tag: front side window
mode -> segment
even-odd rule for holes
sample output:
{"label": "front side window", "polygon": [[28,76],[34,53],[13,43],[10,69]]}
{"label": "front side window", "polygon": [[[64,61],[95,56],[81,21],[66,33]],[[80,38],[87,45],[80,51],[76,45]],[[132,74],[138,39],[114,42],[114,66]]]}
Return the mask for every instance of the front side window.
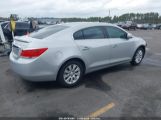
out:
{"label": "front side window", "polygon": [[127,37],[127,33],[120,29],[116,27],[108,26],[109,27],[105,27],[107,33],[110,39],[111,38],[121,38],[126,39]]}
{"label": "front side window", "polygon": [[91,28],[87,28],[83,30],[82,30],[84,35],[84,39],[100,39],[105,38],[103,30],[102,31],[101,27],[89,27]]}

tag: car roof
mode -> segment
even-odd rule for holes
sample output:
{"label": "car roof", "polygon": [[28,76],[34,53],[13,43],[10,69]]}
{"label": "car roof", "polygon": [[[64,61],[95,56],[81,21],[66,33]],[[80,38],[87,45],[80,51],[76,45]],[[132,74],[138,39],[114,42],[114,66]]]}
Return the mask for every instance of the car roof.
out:
{"label": "car roof", "polygon": [[63,23],[59,25],[62,25],[76,28],[80,28],[90,26],[104,26],[108,25],[112,26],[110,25],[115,26],[113,24],[100,22],[72,22],[68,23]]}
{"label": "car roof", "polygon": [[[77,31],[80,30],[90,27],[99,26],[113,26],[118,28],[122,30],[123,30],[123,31],[128,33],[128,32],[114,24],[102,22],[71,22],[67,23],[55,24],[58,25],[67,26],[68,28],[63,31],[67,31],[70,32],[68,31],[72,32],[72,33]],[[53,26],[55,26],[54,24]]]}

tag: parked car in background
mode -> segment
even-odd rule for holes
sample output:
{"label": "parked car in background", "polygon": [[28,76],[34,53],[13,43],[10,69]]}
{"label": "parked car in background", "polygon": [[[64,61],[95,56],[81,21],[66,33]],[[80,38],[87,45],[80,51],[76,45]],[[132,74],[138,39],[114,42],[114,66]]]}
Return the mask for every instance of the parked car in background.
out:
{"label": "parked car in background", "polygon": [[148,30],[149,28],[149,24],[147,23],[143,24],[141,24],[143,25],[139,28],[143,30]]}
{"label": "parked car in background", "polygon": [[10,62],[13,70],[23,78],[27,80],[34,81],[51,81],[56,80],[64,86],[71,87],[78,84],[84,74],[89,73],[94,71],[112,66],[129,62],[133,65],[139,65],[144,57],[146,49],[146,42],[141,38],[136,37],[127,32],[123,29],[115,25],[104,23],[93,23],[85,22],[79,23],[69,23],[49,26],[49,27],[41,29],[39,31],[32,33],[28,36],[17,37],[14,39],[12,51],[10,55]]}
{"label": "parked car in background", "polygon": [[125,23],[120,26],[121,27],[124,29],[130,30],[131,29],[136,30],[137,26],[138,25],[134,22],[130,21],[126,21]]}
{"label": "parked car in background", "polygon": [[[36,28],[33,28],[31,24],[28,22],[17,22],[16,20],[16,25],[14,33],[15,36],[21,36],[26,35],[36,30]],[[9,22],[4,22],[5,26],[4,24],[3,30],[5,37],[8,41],[12,41],[13,40],[12,35],[12,33],[10,27],[10,22],[8,21]]]}
{"label": "parked car in background", "polygon": [[156,28],[157,30],[161,30],[161,24],[158,24],[157,26],[156,24]]}
{"label": "parked car in background", "polygon": [[151,30],[157,29],[156,28],[157,25],[156,24],[151,24],[149,25]]}
{"label": "parked car in background", "polygon": [[137,29],[142,29],[143,28],[143,24],[137,24]]}
{"label": "parked car in background", "polygon": [[2,22],[6,22],[4,20],[0,20],[0,24]]}
{"label": "parked car in background", "polygon": [[156,24],[152,24],[147,23],[143,24],[137,24],[137,29],[150,30],[156,29],[157,25]]}
{"label": "parked car in background", "polygon": [[121,27],[126,23],[124,22],[119,22],[118,21],[117,26]]}
{"label": "parked car in background", "polygon": [[4,21],[6,22],[2,22],[0,23],[3,30],[4,30],[5,26],[10,22],[8,21]]}
{"label": "parked car in background", "polygon": [[[3,33],[4,31],[5,26],[8,24],[8,21],[4,22],[1,22],[0,24],[0,28],[1,26]],[[0,39],[0,44],[2,41],[0,37]],[[5,36],[4,35],[4,37],[5,37]]]}
{"label": "parked car in background", "polygon": [[9,42],[5,40],[5,37],[3,33],[4,29],[4,27],[9,23],[7,22],[1,22],[0,25],[0,32],[1,30],[0,37],[0,50],[1,56],[3,54],[4,55],[8,55],[10,53],[11,49],[11,45],[12,44],[8,43]]}
{"label": "parked car in background", "polygon": [[145,24],[143,24],[143,28],[144,30],[148,30],[149,28],[149,24],[147,23]]}

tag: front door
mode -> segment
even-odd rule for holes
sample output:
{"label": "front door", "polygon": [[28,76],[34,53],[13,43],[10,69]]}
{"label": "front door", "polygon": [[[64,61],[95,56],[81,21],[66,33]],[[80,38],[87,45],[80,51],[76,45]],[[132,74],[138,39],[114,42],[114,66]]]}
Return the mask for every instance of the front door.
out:
{"label": "front door", "polygon": [[[75,42],[79,48],[81,52],[83,57],[88,61],[88,69],[92,71],[93,70],[101,68],[110,63],[110,43],[109,39],[107,39],[105,35],[102,27],[91,27],[79,31],[75,33],[75,37],[78,39],[75,39]],[[84,37],[79,37],[82,36]]]}
{"label": "front door", "polygon": [[113,63],[117,62],[121,62],[129,60],[131,60],[131,56],[132,56],[134,43],[132,39],[127,39],[127,33],[124,31],[116,27],[111,26],[107,26],[106,28],[105,26],[105,29],[109,37],[110,43],[111,43],[110,47],[111,55],[110,53],[111,62]]}

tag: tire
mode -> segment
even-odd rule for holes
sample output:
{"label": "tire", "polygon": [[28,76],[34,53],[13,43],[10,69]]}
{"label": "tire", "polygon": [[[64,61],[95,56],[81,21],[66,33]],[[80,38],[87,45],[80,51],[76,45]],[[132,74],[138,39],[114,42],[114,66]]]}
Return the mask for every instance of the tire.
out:
{"label": "tire", "polygon": [[139,47],[136,51],[132,59],[131,64],[135,66],[140,64],[142,61],[144,57],[145,53],[145,51],[143,47]]}
{"label": "tire", "polygon": [[66,62],[60,69],[60,70],[58,74],[57,81],[64,87],[72,87],[78,85],[84,73],[84,68],[81,62],[73,60]]}

